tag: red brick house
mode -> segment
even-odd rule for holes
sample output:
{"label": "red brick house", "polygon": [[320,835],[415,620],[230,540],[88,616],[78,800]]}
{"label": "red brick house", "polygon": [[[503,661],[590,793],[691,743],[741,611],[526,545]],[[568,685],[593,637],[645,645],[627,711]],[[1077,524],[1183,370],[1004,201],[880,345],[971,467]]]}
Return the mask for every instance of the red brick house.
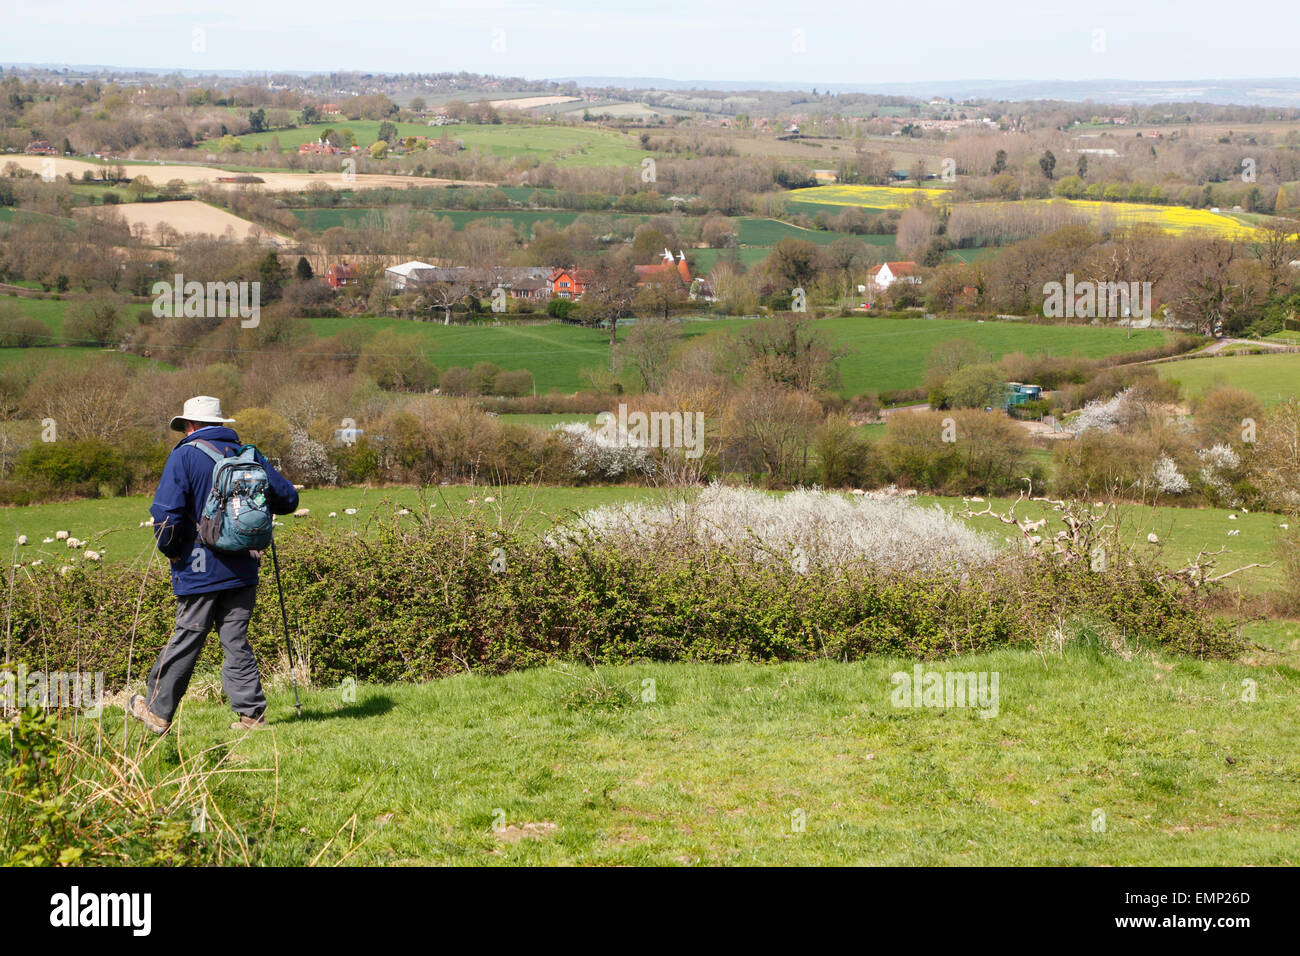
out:
{"label": "red brick house", "polygon": [[575,268],[556,267],[552,271],[548,281],[552,296],[567,299],[578,299],[585,291],[588,274]]}
{"label": "red brick house", "polygon": [[329,265],[324,274],[324,280],[331,288],[336,289],[345,286],[356,286],[359,282],[359,276],[357,268],[345,262]]}

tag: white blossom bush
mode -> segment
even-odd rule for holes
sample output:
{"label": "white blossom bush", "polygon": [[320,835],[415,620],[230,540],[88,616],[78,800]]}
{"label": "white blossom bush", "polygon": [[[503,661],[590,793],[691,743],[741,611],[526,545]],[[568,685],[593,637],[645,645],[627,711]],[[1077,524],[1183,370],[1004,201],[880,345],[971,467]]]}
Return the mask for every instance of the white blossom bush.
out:
{"label": "white blossom bush", "polygon": [[292,429],[290,436],[290,445],[287,464],[295,477],[304,484],[313,485],[333,484],[337,479],[337,468],[330,462],[327,448],[321,443],[311,438],[304,430]]}
{"label": "white blossom bush", "polygon": [[844,496],[816,490],[800,490],[782,496],[714,484],[695,497],[658,504],[638,504],[602,507],[584,513],[577,522],[548,539],[553,546],[599,540],[636,552],[697,548],[726,549],[754,563],[786,562],[796,571],[805,572],[809,567],[842,568],[865,566],[894,571],[962,570],[993,561],[998,552],[994,544],[937,506],[924,508],[902,497]]}
{"label": "white blossom bush", "polygon": [[1068,427],[1069,431],[1079,434],[1091,429],[1104,433],[1109,433],[1127,424],[1131,416],[1129,404],[1130,389],[1125,389],[1106,401],[1095,400],[1087,403],[1074,420]]}
{"label": "white blossom bush", "polygon": [[1196,451],[1202,463],[1199,475],[1203,483],[1212,490],[1221,501],[1234,508],[1240,501],[1232,486],[1232,476],[1242,466],[1241,458],[1231,446],[1221,443]]}
{"label": "white blossom bush", "polygon": [[1167,455],[1161,455],[1154,464],[1152,472],[1154,481],[1158,490],[1164,494],[1176,495],[1183,494],[1189,491],[1191,487],[1190,482],[1178,469],[1176,462]]}
{"label": "white blossom bush", "polygon": [[571,423],[556,426],[569,440],[573,452],[572,471],[574,477],[596,479],[618,479],[629,475],[653,472],[655,463],[646,444],[633,440],[625,431],[613,437],[604,430],[595,430],[582,423]]}

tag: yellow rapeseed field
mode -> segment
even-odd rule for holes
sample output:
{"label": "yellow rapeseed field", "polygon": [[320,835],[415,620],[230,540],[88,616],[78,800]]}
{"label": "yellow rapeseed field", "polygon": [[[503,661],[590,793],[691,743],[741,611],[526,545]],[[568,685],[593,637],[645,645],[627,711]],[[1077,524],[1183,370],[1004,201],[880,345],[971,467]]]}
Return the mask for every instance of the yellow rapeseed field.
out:
{"label": "yellow rapeseed field", "polygon": [[[1249,238],[1254,232],[1254,228],[1230,215],[1191,207],[1055,198],[1018,201],[1017,205],[1034,206],[1050,203],[1067,204],[1074,209],[1090,214],[1096,224],[1103,227],[1142,223],[1154,225],[1175,234],[1199,230],[1226,237]],[[950,196],[945,188],[927,188],[842,184],[804,188],[789,194],[791,200],[808,203],[855,206],[882,209],[905,209],[922,200],[936,206],[950,203]]]}
{"label": "yellow rapeseed field", "polygon": [[944,203],[948,200],[946,190],[937,188],[925,188],[844,184],[846,185],[829,185],[800,189],[789,194],[788,198],[795,201],[835,205],[846,205],[885,209],[898,209],[910,207],[915,200],[923,199],[935,204]]}
{"label": "yellow rapeseed field", "polygon": [[1253,234],[1254,228],[1230,216],[1205,209],[1194,209],[1189,207],[1082,200],[1053,199],[1028,201],[1032,206],[1047,203],[1067,203],[1073,208],[1090,213],[1098,224],[1104,226],[1142,223],[1157,226],[1175,234],[1199,230],[1230,238],[1246,238]]}

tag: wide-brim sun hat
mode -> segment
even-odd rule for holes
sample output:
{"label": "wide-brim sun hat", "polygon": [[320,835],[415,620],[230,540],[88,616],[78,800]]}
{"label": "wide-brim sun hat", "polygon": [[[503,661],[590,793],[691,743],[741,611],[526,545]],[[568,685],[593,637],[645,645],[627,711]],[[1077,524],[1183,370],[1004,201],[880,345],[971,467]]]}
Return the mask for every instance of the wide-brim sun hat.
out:
{"label": "wide-brim sun hat", "polygon": [[197,396],[189,399],[184,403],[183,410],[181,414],[172,418],[170,422],[170,429],[176,431],[184,431],[184,422],[189,421],[210,424],[230,424],[236,421],[223,416],[219,399],[211,396]]}

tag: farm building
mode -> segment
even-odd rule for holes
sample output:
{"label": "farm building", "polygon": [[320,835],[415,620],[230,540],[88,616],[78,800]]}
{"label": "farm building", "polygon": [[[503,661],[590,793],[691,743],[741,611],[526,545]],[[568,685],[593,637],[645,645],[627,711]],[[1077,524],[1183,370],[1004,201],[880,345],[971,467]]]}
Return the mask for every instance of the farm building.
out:
{"label": "farm building", "polygon": [[498,288],[503,289],[510,298],[531,299],[543,299],[549,296],[548,270],[544,267],[495,267],[486,269],[473,267],[429,267],[413,269],[407,277],[407,287],[443,283],[465,283],[487,294]]}
{"label": "farm building", "polygon": [[29,155],[47,155],[51,156],[58,155],[58,150],[46,140],[36,140],[31,142],[25,147],[24,152]]}
{"label": "farm building", "polygon": [[412,260],[386,269],[384,274],[392,290],[401,291],[405,289],[412,272],[419,270],[431,270],[436,268],[432,265],[416,260]]}
{"label": "farm building", "polygon": [[661,262],[653,264],[633,266],[637,276],[637,286],[639,287],[668,275],[676,274],[684,284],[689,286],[692,282],[692,277],[683,253],[679,250],[675,259],[670,250],[665,248]]}
{"label": "farm building", "polygon": [[1017,382],[1008,382],[1006,386],[1003,397],[1002,406],[1005,409],[1039,399],[1043,391],[1042,386]]}

